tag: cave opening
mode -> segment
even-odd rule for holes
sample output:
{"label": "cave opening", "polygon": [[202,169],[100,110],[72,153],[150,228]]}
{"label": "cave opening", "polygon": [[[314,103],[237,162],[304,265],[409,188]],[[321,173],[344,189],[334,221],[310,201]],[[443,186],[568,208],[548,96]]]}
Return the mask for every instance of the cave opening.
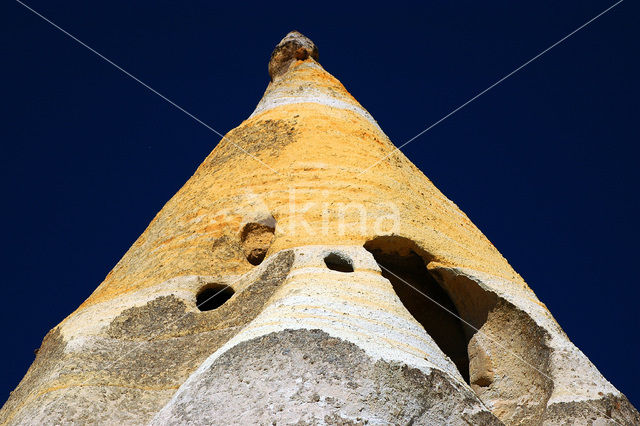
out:
{"label": "cave opening", "polygon": [[411,314],[423,327],[440,348],[455,364],[465,381],[469,382],[469,360],[467,348],[470,337],[465,329],[464,323],[460,320],[456,306],[445,290],[431,274],[426,266],[425,260],[416,252],[417,248],[411,240],[398,237],[379,237],[368,242],[364,246],[374,257],[381,269],[383,277],[389,280],[402,303]]}
{"label": "cave opening", "polygon": [[240,235],[241,244],[247,261],[252,265],[256,266],[262,263],[270,246],[273,241],[275,230],[275,219],[266,223],[256,222],[247,223],[242,229]]}
{"label": "cave opening", "polygon": [[353,265],[351,259],[345,255],[341,253],[337,252],[332,252],[325,256],[324,260],[325,264],[329,269],[340,272],[348,273],[354,271]]}
{"label": "cave opening", "polygon": [[208,311],[216,309],[223,305],[226,302],[233,296],[234,292],[230,286],[221,284],[215,284],[211,285],[208,285],[202,288],[196,295],[196,306],[201,311]]}

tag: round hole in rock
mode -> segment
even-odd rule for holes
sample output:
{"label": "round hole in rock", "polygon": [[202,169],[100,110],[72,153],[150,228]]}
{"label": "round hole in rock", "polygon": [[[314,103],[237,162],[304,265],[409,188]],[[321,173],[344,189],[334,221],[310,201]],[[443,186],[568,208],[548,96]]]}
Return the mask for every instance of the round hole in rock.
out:
{"label": "round hole in rock", "polygon": [[223,305],[228,300],[233,296],[234,292],[232,288],[228,286],[220,284],[209,285],[200,290],[196,296],[196,305],[200,311],[208,311],[216,309]]}
{"label": "round hole in rock", "polygon": [[325,256],[324,261],[326,265],[329,269],[337,271],[346,273],[354,271],[352,262],[346,255],[339,253],[332,252]]}
{"label": "round hole in rock", "polygon": [[275,225],[275,220],[270,221],[272,222],[262,223],[254,222],[248,223],[244,226],[241,232],[240,237],[244,253],[248,262],[253,265],[259,265],[264,259],[274,237]]}

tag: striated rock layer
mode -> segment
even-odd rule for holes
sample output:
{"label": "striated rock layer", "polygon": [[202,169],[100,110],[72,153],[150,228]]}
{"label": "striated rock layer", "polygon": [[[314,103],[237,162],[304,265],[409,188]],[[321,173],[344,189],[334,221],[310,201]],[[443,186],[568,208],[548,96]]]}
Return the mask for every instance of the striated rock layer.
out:
{"label": "striated rock layer", "polygon": [[0,422],[10,424],[113,423],[139,424],[258,423],[367,424],[640,424],[640,416],[623,395],[601,375],[592,363],[572,344],[546,308],[482,233],[401,153],[392,144],[369,113],[318,62],[318,50],[310,40],[293,31],[274,49],[269,66],[271,82],[253,114],[224,137],[180,191],[169,201],[93,294],[73,313],[47,334],[30,369],[0,412]]}

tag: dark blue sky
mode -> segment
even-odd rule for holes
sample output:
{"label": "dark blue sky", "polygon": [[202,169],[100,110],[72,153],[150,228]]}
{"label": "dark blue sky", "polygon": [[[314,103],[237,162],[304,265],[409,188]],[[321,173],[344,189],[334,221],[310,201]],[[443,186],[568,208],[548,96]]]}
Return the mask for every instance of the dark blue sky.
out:
{"label": "dark blue sky", "polygon": [[[639,43],[637,2],[628,0],[403,149],[406,155],[471,218],[534,289],[570,337],[613,384],[639,406],[640,354],[638,300],[638,203]],[[89,296],[162,206],[179,189],[220,138],[13,1],[0,3],[2,104],[3,204],[0,214],[4,226],[1,264],[4,283],[1,314],[5,345],[1,354],[0,401],[5,400],[29,367],[44,335]],[[224,134],[250,115],[268,83],[267,62],[273,46],[291,29],[299,30],[319,45],[320,61],[366,107],[398,146],[615,2],[611,1],[459,2],[426,2],[418,6],[394,2],[390,5],[304,2],[238,2],[118,1],[100,2],[32,0],[29,5]]]}

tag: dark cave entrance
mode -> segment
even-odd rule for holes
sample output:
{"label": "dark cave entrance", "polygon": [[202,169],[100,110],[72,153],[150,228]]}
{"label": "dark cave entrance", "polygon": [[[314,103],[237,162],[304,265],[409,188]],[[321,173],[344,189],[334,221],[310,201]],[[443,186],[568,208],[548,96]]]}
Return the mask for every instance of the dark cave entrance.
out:
{"label": "dark cave entrance", "polygon": [[256,266],[262,263],[270,246],[273,241],[275,230],[275,220],[271,217],[263,222],[254,222],[248,223],[241,229],[240,238],[242,247],[247,260],[250,264]]}
{"label": "dark cave entrance", "polygon": [[348,257],[341,253],[336,252],[332,252],[325,256],[324,260],[325,264],[329,269],[340,272],[348,273],[354,271],[352,262]]}
{"label": "dark cave entrance", "polygon": [[208,311],[216,309],[223,305],[226,302],[234,295],[234,291],[230,286],[221,284],[209,284],[202,288],[196,295],[196,306],[201,311]]}
{"label": "dark cave entrance", "polygon": [[374,257],[382,271],[382,275],[390,281],[396,293],[406,308],[416,320],[420,323],[444,353],[452,360],[467,383],[469,382],[469,359],[467,351],[469,336],[465,332],[464,323],[455,316],[460,316],[454,303],[447,293],[430,274],[422,257],[416,253],[415,243],[408,239],[397,237],[379,237],[367,242],[364,246]]}

